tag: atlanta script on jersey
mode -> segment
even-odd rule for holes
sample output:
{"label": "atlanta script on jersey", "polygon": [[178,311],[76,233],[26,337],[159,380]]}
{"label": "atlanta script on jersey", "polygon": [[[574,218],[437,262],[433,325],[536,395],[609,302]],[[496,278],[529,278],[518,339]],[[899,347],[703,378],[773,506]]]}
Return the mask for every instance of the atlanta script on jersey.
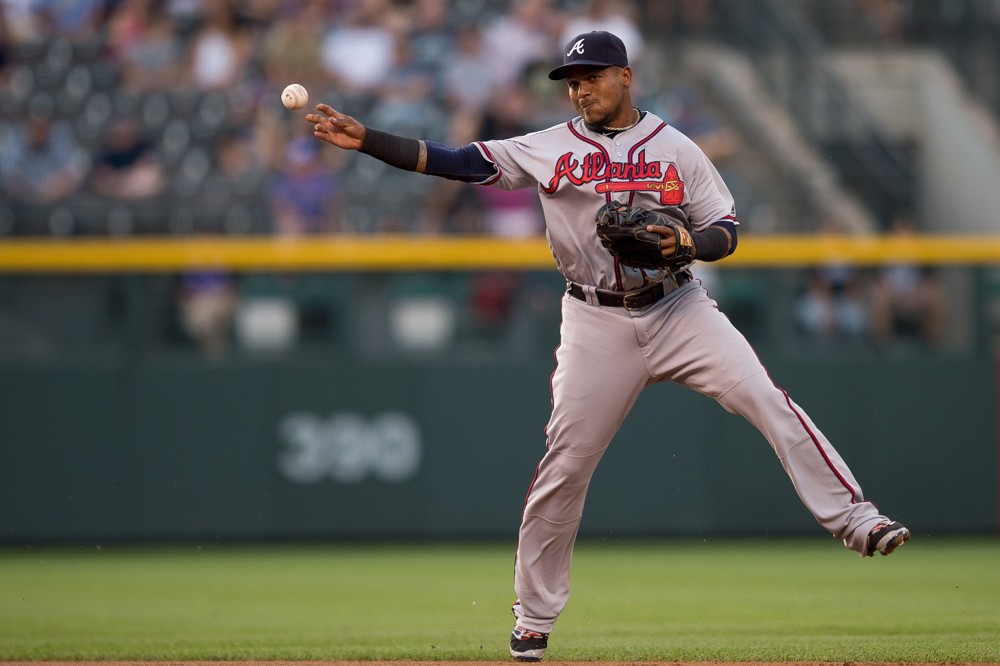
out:
{"label": "atlanta script on jersey", "polygon": [[695,143],[653,113],[645,112],[639,123],[628,131],[607,135],[589,130],[580,117],[547,129],[510,139],[477,142],[483,156],[498,167],[496,175],[480,184],[509,189],[536,187],[541,199],[549,244],[560,272],[571,282],[607,289],[634,289],[667,277],[662,270],[628,267],[617,261],[602,246],[594,231],[594,213],[603,205],[613,200],[655,211],[683,205],[693,230],[699,232],[718,220],[730,220],[737,225],[733,197],[714,166]]}

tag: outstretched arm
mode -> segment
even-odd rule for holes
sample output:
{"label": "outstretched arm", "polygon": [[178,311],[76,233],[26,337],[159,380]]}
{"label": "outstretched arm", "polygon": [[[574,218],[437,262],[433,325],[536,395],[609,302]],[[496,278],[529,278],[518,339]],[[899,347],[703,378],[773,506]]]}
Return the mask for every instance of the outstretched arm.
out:
{"label": "outstretched arm", "polygon": [[368,154],[397,168],[468,182],[483,182],[496,174],[496,166],[484,158],[473,144],[458,149],[436,143],[402,137],[365,127],[355,119],[339,112],[325,104],[319,104],[316,109],[321,113],[307,115],[306,120],[314,125],[314,136],[342,149],[355,150]]}
{"label": "outstretched arm", "polygon": [[393,166],[404,170],[422,172],[426,162],[426,147],[423,141],[393,135],[366,127],[352,117],[342,114],[326,104],[318,104],[317,109],[320,113],[307,115],[305,120],[314,123],[314,136],[342,149],[357,150],[377,158]]}

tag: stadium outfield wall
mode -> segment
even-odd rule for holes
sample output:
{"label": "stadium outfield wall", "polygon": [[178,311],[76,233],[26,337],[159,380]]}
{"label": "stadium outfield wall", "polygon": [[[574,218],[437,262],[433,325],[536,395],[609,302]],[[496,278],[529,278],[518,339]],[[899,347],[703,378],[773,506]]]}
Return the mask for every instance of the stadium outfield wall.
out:
{"label": "stadium outfield wall", "polygon": [[[433,537],[514,537],[523,497],[543,450],[551,355],[512,362],[305,360],[180,361],[176,359],[49,364],[5,362],[0,385],[3,461],[0,467],[0,541]],[[976,357],[960,361],[940,357],[925,362],[846,360],[767,363],[772,376],[805,407],[850,463],[867,496],[891,515],[903,517],[916,533],[994,533],[997,529],[996,379],[994,366]],[[815,534],[820,529],[799,503],[778,462],[759,433],[709,399],[667,384],[646,391],[607,453],[591,488],[582,534],[592,536],[647,536],[735,534]]]}
{"label": "stadium outfield wall", "polygon": [[[219,359],[135,353],[124,354],[0,359],[0,542],[424,537],[437,538],[515,538],[523,498],[543,449],[552,353],[414,356],[317,353]],[[802,404],[849,462],[868,498],[921,534],[998,532],[998,362],[990,345],[964,353],[916,355],[789,355],[764,345],[761,354],[774,380]],[[760,433],[704,397],[664,384],[644,393],[606,455],[591,487],[582,535],[610,538],[743,534],[820,534]],[[208,264],[243,271],[470,270],[501,267],[551,271],[551,258],[543,239],[385,239],[377,249],[369,240],[329,237],[310,242],[269,239],[226,240],[12,241],[0,244],[0,274],[27,276],[166,273]],[[836,258],[864,264],[902,258],[1000,265],[996,238],[923,238],[901,245],[888,239],[835,240],[746,238],[731,265],[752,269],[759,265],[807,266]]]}

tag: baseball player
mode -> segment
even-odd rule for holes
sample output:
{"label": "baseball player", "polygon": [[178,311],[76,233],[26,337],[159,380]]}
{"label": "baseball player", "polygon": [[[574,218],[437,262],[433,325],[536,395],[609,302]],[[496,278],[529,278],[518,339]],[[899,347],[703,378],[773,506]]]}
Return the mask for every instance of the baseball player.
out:
{"label": "baseball player", "polygon": [[[317,138],[343,149],[355,149],[402,169],[499,188],[536,188],[542,203],[549,245],[568,287],[562,301],[561,339],[551,382],[552,411],[546,430],[546,450],[527,493],[517,547],[514,579],[516,623],[509,644],[514,660],[541,661],[551,632],[569,597],[571,557],[590,480],[600,459],[642,390],[655,382],[672,381],[714,398],[722,407],[751,421],[770,443],[803,503],[826,530],[862,556],[887,555],[910,538],[907,528],[885,516],[866,498],[847,465],[811,419],[769,376],[753,350],[689,271],[692,260],[720,261],[736,249],[738,224],[733,198],[714,166],[692,141],[652,113],[633,107],[630,92],[633,76],[622,41],[612,33],[597,31],[575,36],[563,50],[563,64],[550,71],[549,79],[564,80],[578,117],[545,130],[503,140],[478,141],[460,148],[379,132],[322,103],[307,117]],[[633,245],[649,246],[652,237],[656,257],[635,258]],[[641,223],[623,235],[621,225],[637,220]]]}

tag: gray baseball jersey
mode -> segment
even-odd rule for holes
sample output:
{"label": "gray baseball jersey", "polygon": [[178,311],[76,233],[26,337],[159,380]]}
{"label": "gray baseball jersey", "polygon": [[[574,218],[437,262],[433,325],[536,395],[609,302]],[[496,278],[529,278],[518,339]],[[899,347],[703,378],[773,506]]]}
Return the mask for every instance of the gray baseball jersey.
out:
{"label": "gray baseball jersey", "polygon": [[624,290],[638,288],[665,277],[664,273],[621,266],[601,245],[594,231],[594,214],[603,203],[613,199],[650,209],[666,206],[684,206],[694,230],[702,230],[718,220],[728,219],[736,224],[733,198],[715,167],[690,139],[648,111],[636,126],[613,136],[588,131],[581,118],[514,139],[480,142],[478,146],[485,158],[495,164],[500,172],[485,184],[507,189],[537,186],[544,213],[547,237],[560,272],[571,282],[606,289]]}
{"label": "gray baseball jersey", "polygon": [[544,210],[548,240],[560,271],[572,285],[562,303],[561,339],[551,383],[552,413],[546,428],[546,450],[527,495],[519,537],[515,570],[518,625],[532,631],[549,633],[568,600],[571,557],[592,473],[643,388],[657,382],[672,381],[716,399],[727,411],[743,416],[759,429],[775,451],[802,501],[821,525],[855,551],[865,554],[868,531],[886,518],[864,497],[853,475],[829,441],[789,395],[773,383],[753,350],[696,280],[670,280],[664,298],[638,308],[602,304],[600,290],[628,291],[665,279],[665,273],[630,269],[616,262],[595,235],[594,216],[599,207],[613,198],[655,210],[662,206],[684,206],[696,231],[723,219],[736,223],[732,196],[713,165],[693,142],[649,112],[635,126],[610,136],[588,130],[580,119],[514,139],[478,142],[482,155],[497,166],[497,175],[481,184],[505,188],[536,187]]}

